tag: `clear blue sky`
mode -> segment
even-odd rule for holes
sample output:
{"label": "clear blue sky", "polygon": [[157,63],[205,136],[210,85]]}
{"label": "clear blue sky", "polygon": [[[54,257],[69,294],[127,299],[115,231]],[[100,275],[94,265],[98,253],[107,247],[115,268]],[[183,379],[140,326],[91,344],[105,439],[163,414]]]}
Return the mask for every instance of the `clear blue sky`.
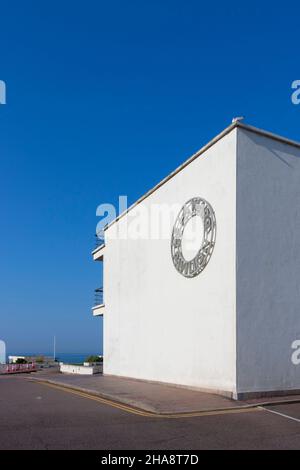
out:
{"label": "clear blue sky", "polygon": [[90,254],[97,221],[95,210],[101,202],[116,202],[119,194],[127,194],[131,203],[230,123],[232,116],[245,115],[248,123],[300,140],[300,107],[291,104],[291,82],[299,78],[299,4],[257,2],[143,1],[30,1],[2,2],[0,38],[1,49],[0,78],[7,83],[7,104],[0,106],[0,204],[2,221],[0,235],[0,278],[1,282],[0,338],[6,340],[9,351],[46,351],[51,349],[53,334],[57,335],[58,349],[62,352],[87,352],[100,350],[101,326],[98,318],[92,318],[90,310],[93,300],[93,289],[101,284],[100,265],[92,262]]}

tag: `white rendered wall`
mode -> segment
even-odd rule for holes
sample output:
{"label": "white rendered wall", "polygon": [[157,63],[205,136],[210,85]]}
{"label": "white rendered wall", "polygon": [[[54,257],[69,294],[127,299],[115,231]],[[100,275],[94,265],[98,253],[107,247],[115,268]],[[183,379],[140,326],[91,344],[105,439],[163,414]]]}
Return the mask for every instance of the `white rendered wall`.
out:
{"label": "white rendered wall", "polygon": [[[104,284],[105,306],[104,329],[104,373],[232,392],[236,390],[236,287],[235,281],[236,191],[236,129],[234,129],[153,193],[142,201],[141,205],[160,203],[177,203],[181,206],[192,197],[198,196],[207,200],[215,210],[217,228],[216,243],[211,259],[201,274],[191,280],[179,274],[172,263],[170,246],[171,232],[168,240],[112,240],[110,236],[115,224],[107,229],[104,262]],[[116,223],[120,228],[132,214],[130,212]]]}
{"label": "white rendered wall", "polygon": [[69,374],[86,375],[92,375],[97,374],[102,372],[102,365],[96,366],[88,366],[65,364],[61,363],[60,366],[60,372]]}
{"label": "white rendered wall", "polygon": [[291,145],[285,144],[242,129],[238,129],[237,188],[237,347],[237,368],[238,392],[300,389],[300,366],[295,366],[291,361],[292,350],[291,345],[295,339],[300,339],[300,150]]}

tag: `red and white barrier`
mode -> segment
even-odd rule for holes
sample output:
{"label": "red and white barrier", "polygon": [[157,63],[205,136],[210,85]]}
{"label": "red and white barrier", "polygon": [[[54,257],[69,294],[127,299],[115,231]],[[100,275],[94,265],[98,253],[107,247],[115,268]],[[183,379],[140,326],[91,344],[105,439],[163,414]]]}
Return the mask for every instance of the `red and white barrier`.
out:
{"label": "red and white barrier", "polygon": [[26,364],[9,364],[5,365],[1,370],[0,368],[0,373],[7,374],[21,373],[32,372],[37,370],[36,365],[35,363],[30,363]]}

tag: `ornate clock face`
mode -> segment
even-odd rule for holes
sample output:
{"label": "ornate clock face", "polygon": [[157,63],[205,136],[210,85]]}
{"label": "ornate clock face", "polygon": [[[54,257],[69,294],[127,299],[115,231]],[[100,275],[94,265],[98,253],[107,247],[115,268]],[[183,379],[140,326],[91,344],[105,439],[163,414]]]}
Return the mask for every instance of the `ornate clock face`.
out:
{"label": "ornate clock face", "polygon": [[[174,266],[179,273],[188,278],[194,277],[200,274],[208,263],[211,257],[214,248],[216,236],[216,221],[214,212],[210,204],[205,200],[199,197],[195,197],[186,202],[180,211],[177,217],[173,228],[171,242],[171,253]],[[182,245],[184,231],[187,224],[193,217],[200,217],[203,224],[203,235],[202,242],[196,255],[190,260],[186,260],[183,254]]]}

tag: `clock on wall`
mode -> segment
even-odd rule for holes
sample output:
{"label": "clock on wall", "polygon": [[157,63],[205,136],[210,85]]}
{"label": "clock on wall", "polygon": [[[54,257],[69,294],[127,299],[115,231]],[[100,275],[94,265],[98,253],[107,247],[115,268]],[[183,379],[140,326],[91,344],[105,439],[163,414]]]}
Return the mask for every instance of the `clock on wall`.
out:
{"label": "clock on wall", "polygon": [[[210,259],[214,248],[216,236],[216,220],[214,212],[211,205],[204,199],[199,197],[194,197],[186,202],[181,209],[177,217],[173,228],[171,240],[171,252],[173,263],[177,271],[185,277],[190,278],[197,276],[204,270]],[[203,233],[202,241],[196,254],[192,259],[188,260],[184,257],[183,250],[183,237],[184,231],[188,223],[194,217],[201,217]]]}

